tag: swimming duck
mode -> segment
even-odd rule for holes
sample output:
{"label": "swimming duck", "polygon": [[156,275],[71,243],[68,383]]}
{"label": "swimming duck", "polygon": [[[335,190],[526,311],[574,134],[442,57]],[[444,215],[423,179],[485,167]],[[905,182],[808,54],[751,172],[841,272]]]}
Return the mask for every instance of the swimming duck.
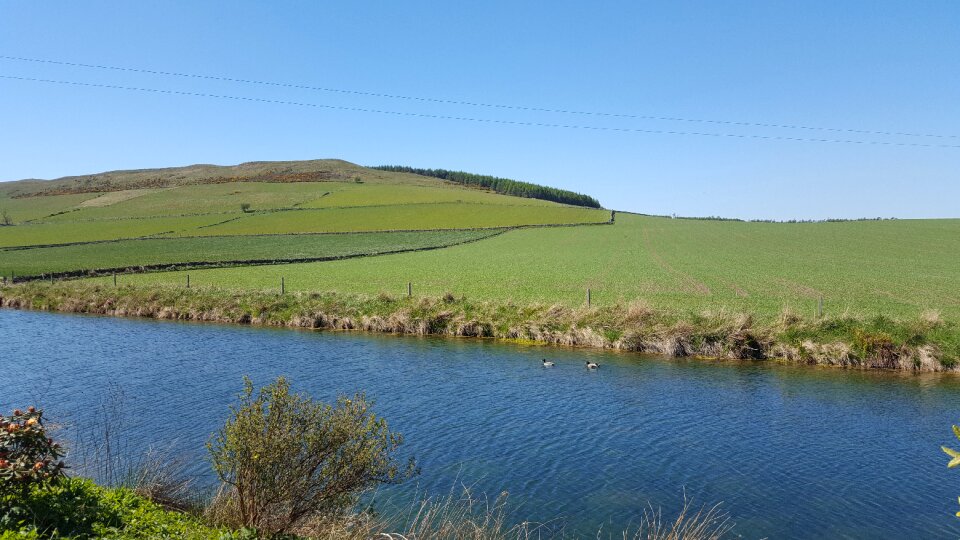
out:
{"label": "swimming duck", "polygon": [[542,359],[543,368],[544,367],[552,367],[556,364],[552,361],[547,361],[546,359]]}
{"label": "swimming duck", "polygon": [[587,369],[594,370],[592,369],[596,369],[600,366],[598,364],[590,361],[585,362]]}

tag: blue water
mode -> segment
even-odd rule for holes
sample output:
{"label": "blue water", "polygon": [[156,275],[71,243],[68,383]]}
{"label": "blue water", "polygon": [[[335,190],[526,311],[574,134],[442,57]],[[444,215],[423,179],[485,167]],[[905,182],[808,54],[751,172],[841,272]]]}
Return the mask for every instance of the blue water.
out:
{"label": "blue water", "polygon": [[[960,377],[871,373],[764,364],[681,361],[593,351],[512,345],[478,340],[432,339],[207,325],[0,310],[0,408],[37,404],[76,433],[95,415],[106,396],[122,395],[125,440],[136,452],[151,446],[176,449],[193,459],[191,472],[210,478],[203,444],[224,419],[247,374],[259,385],[286,374],[296,389],[328,401],[340,393],[367,392],[392,428],[405,434],[404,455],[415,455],[423,472],[412,484],[377,495],[393,501],[416,493],[447,494],[458,481],[492,497],[508,490],[513,519],[551,522],[551,527],[594,535],[601,525],[606,534],[637,522],[648,503],[672,513],[681,507],[684,495],[699,503],[721,502],[736,523],[734,531],[747,538],[935,538],[960,536],[960,521],[953,517],[960,492],[960,472],[947,469],[940,445],[956,445],[949,427],[960,419]],[[586,358],[602,365],[595,373],[583,368]],[[542,356],[556,361],[555,369],[542,368]]]}

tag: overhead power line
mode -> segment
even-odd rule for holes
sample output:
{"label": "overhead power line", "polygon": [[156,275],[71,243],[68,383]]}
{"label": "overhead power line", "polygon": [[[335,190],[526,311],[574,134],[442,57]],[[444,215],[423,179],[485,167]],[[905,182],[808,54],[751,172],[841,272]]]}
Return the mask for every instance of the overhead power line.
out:
{"label": "overhead power line", "polygon": [[253,102],[355,112],[359,112],[399,116],[507,125],[601,131],[698,136],[720,138],[756,139],[824,143],[942,148],[960,148],[960,145],[915,143],[886,141],[869,141],[838,139],[824,139],[767,135],[680,131],[563,124],[479,118],[396,111],[292,101],[240,96],[117,85],[0,75],[0,79],[35,82],[96,88],[102,88],[170,95],[212,98],[246,102]]}
{"label": "overhead power line", "polygon": [[557,109],[517,105],[486,103],[427,97],[410,96],[376,92],[247,79],[201,74],[195,74],[147,69],[83,63],[24,57],[0,55],[0,59],[96,69],[229,82],[364,96],[454,105],[536,112],[618,118],[714,124],[720,125],[820,131],[872,135],[940,138],[957,139],[960,135],[938,134],[827,127],[791,124],[771,123],[649,115]]}

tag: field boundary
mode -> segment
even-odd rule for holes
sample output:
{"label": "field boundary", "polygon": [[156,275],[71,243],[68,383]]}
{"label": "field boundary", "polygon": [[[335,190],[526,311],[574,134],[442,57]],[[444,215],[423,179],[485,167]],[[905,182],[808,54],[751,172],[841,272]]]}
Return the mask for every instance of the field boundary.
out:
{"label": "field boundary", "polygon": [[[315,208],[292,207],[267,208],[241,213],[241,217],[292,211],[320,211],[394,207],[408,206],[445,205],[474,205],[499,207],[542,208],[559,208],[573,210],[602,211],[602,208],[596,208],[582,207],[560,203],[553,203],[558,206],[530,204],[501,204],[472,201],[435,201],[433,202],[423,202],[338,206],[321,207]],[[60,220],[56,221],[41,221],[45,219],[83,210],[82,208],[75,208],[43,217],[21,222],[19,226],[28,225],[32,226],[65,223],[78,223],[101,222],[136,220],[224,215],[231,215],[239,213],[235,211],[148,215],[142,216],[125,216]],[[324,198],[322,196],[305,202],[310,202]]]}
{"label": "field boundary", "polygon": [[[150,235],[137,237],[52,244],[41,244],[21,246],[12,246],[0,247],[0,251],[11,251],[60,247],[145,240],[174,240],[196,238],[224,238],[257,237],[300,236],[344,235],[387,233],[444,232],[465,232],[472,231],[515,230],[539,228],[572,227],[614,225],[613,211],[609,221],[595,222],[554,224],[534,224],[492,227],[453,228],[413,229],[391,229],[360,231],[335,231],[313,232],[241,234],[227,235],[198,235],[167,237]],[[155,234],[169,234],[174,231],[169,231]]]}
{"label": "field boundary", "polygon": [[23,276],[12,279],[10,283],[25,283],[33,281],[43,281],[49,279],[72,279],[105,276],[116,274],[138,274],[195,269],[223,268],[321,262],[406,253],[436,250],[477,242],[498,236],[508,231],[509,229],[491,230],[491,234],[439,245],[351,254],[311,257],[234,260],[216,261],[195,261],[107,268],[88,269],[46,273],[39,275]]}

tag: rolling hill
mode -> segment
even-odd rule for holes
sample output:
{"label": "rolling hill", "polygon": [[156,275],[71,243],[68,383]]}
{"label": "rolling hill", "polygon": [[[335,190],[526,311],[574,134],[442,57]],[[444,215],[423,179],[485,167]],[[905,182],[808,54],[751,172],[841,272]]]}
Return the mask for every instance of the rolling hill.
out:
{"label": "rolling hill", "polygon": [[192,268],[193,284],[245,289],[272,289],[282,276],[290,290],[356,293],[402,292],[413,281],[419,294],[438,295],[448,292],[480,300],[581,305],[589,287],[594,305],[642,301],[660,310],[733,310],[771,321],[785,309],[811,315],[822,297],[827,313],[913,317],[932,310],[952,319],[960,318],[960,264],[960,220],[902,220],[811,223],[772,223],[679,219],[617,213],[612,223],[610,211],[509,196],[421,174],[367,168],[336,160],[300,162],[253,163],[230,167],[203,165],[171,169],[123,171],[48,181],[28,181],[0,184],[0,210],[6,209],[16,225],[0,228],[0,273],[7,276],[76,275],[93,271],[181,270],[120,277],[121,283],[184,283],[183,270]]}

